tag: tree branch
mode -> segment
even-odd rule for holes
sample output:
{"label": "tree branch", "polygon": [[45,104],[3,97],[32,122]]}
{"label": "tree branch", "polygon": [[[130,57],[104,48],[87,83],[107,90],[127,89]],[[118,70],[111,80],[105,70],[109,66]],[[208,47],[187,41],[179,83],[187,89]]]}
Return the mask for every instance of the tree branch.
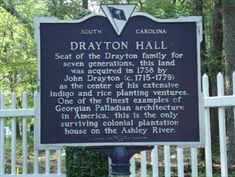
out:
{"label": "tree branch", "polygon": [[32,26],[31,26],[29,21],[22,16],[15,8],[14,6],[4,3],[3,0],[0,0],[0,6],[13,16],[27,29],[31,37],[33,38],[34,34],[33,36],[33,31],[34,31]]}

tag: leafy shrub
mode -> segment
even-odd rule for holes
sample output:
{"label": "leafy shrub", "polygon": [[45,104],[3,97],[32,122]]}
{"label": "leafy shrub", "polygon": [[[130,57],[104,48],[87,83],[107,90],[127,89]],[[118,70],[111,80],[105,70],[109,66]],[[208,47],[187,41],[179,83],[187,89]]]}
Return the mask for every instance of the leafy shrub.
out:
{"label": "leafy shrub", "polygon": [[98,151],[92,150],[88,150],[84,148],[71,147],[67,147],[69,148],[66,148],[66,161],[67,177],[107,177],[108,175],[108,159],[105,155]]}

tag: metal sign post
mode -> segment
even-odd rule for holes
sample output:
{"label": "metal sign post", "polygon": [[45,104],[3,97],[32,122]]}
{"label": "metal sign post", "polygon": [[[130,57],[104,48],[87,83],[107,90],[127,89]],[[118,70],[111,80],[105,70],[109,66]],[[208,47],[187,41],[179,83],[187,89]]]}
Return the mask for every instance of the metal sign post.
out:
{"label": "metal sign post", "polygon": [[112,169],[112,175],[130,175],[130,162],[129,164],[130,155],[128,151],[127,147],[123,146],[118,146],[114,147],[112,152],[110,156],[112,160],[112,165],[111,163]]}
{"label": "metal sign post", "polygon": [[119,146],[107,147],[103,146],[105,147],[90,147],[87,149],[93,150],[97,150],[105,154],[109,157],[110,157],[111,161],[112,172],[111,174],[115,176],[129,176],[130,174],[130,164],[129,162],[131,157],[135,154],[145,150],[149,150],[153,149],[153,146]]}

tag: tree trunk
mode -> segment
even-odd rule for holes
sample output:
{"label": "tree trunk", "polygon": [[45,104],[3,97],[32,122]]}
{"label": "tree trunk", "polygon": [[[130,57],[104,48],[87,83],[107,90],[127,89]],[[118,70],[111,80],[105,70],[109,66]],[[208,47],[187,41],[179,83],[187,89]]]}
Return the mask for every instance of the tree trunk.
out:
{"label": "tree trunk", "polygon": [[[224,37],[224,46],[225,62],[226,82],[226,90],[227,94],[232,94],[232,74],[235,69],[235,1],[233,0],[223,0],[223,12],[224,25],[223,23],[224,31],[223,35]],[[230,144],[229,149],[229,164],[231,165],[235,163],[235,146],[234,141],[235,137],[234,133],[234,117],[233,112],[231,107],[226,113],[228,135]]]}
{"label": "tree trunk", "polygon": [[[192,0],[192,15],[197,16],[202,16],[203,18],[203,0]],[[203,33],[203,40],[201,44],[201,59],[204,60],[206,59],[206,49],[205,36]],[[204,161],[205,157],[205,152],[203,148],[202,148],[200,149],[199,149],[198,153],[200,154],[198,154],[201,160],[202,158]],[[204,22],[203,24],[203,30],[204,28]]]}
{"label": "tree trunk", "polygon": [[[222,52],[223,40],[223,34],[222,13],[222,0],[215,0],[214,4],[213,2],[212,17],[212,24],[211,43],[213,49],[218,51]],[[221,65],[220,67],[222,68]]]}
{"label": "tree trunk", "polygon": [[84,9],[88,9],[88,0],[83,0],[82,3],[82,5]]}
{"label": "tree trunk", "polygon": [[[223,49],[223,34],[222,13],[222,0],[215,0],[213,4],[211,15],[212,22],[211,27],[211,46],[209,54],[209,60],[211,60],[208,65],[209,76],[210,80],[210,95],[212,96],[216,96],[217,94],[217,88],[216,84],[217,84],[216,80],[217,74],[223,70],[223,57],[222,53]],[[211,134],[213,135],[212,139],[218,139],[219,130],[218,119],[218,112],[216,108],[212,108],[210,109],[211,119]],[[219,141],[212,141],[213,144]]]}
{"label": "tree trunk", "polygon": [[141,1],[143,0],[138,0],[138,3],[140,7],[140,11],[143,11],[144,6],[144,2]]}
{"label": "tree trunk", "polygon": [[[202,16],[202,17],[204,22],[204,17],[203,19],[204,16],[203,13],[204,15],[203,8],[203,0],[192,0],[192,15],[197,16]],[[205,34],[203,34],[203,40],[201,44],[201,56],[202,60],[205,60],[207,55],[206,53],[207,49],[206,51],[206,45]],[[204,28],[204,23],[203,24],[203,30]]]}

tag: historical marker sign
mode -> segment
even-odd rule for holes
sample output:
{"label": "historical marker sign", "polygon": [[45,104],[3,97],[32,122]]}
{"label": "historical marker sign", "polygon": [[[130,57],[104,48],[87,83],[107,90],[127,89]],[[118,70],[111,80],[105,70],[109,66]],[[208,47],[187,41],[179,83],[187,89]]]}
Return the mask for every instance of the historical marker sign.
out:
{"label": "historical marker sign", "polygon": [[37,120],[37,147],[64,146],[86,146],[166,144],[185,145],[197,145],[202,144],[200,114],[201,106],[200,63],[200,44],[202,32],[200,17],[191,17],[172,20],[160,20],[146,14],[138,13],[132,13],[133,8],[127,10],[124,5],[103,6],[104,14],[91,15],[80,20],[71,21],[43,18],[36,19],[36,30],[38,50],[40,102]]}

